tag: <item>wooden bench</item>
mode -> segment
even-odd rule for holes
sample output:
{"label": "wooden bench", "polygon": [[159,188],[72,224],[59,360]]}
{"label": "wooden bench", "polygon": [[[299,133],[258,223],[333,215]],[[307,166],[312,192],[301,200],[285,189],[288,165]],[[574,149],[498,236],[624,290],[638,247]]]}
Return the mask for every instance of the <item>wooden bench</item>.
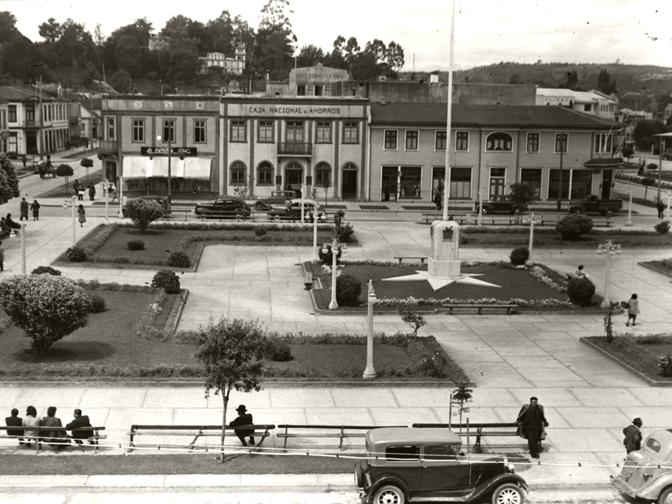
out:
{"label": "wooden bench", "polygon": [[427,258],[427,256],[394,256],[394,259],[398,260],[399,265],[401,265],[403,260],[411,260],[420,261],[421,264],[424,264]]}
{"label": "wooden bench", "polygon": [[[285,431],[276,433],[276,437],[283,440],[283,448],[287,448],[288,439],[313,438],[333,438],[338,439],[338,448],[342,450],[344,440],[351,438],[363,438],[368,430],[386,427],[401,427],[405,428],[408,426],[365,426],[341,425],[337,426],[333,425],[309,425],[287,424],[277,425],[277,428]],[[305,432],[294,433],[289,433],[289,429],[296,430],[303,430]],[[308,430],[325,430],[333,432],[306,432]],[[358,432],[345,432],[349,430]]]}
{"label": "wooden bench", "polygon": [[491,312],[497,312],[506,311],[507,316],[515,313],[519,313],[519,306],[516,304],[446,304],[442,305],[442,309],[447,310],[450,315],[452,315],[454,311],[470,312],[475,310],[478,315],[482,315],[484,310]]}
{"label": "wooden bench", "polygon": [[474,450],[481,452],[481,441],[483,437],[518,437],[518,423],[478,423],[456,424],[424,423],[413,423],[412,428],[449,428],[455,432],[459,432],[462,436],[466,436],[469,443],[469,437],[475,436]]}
{"label": "wooden bench", "polygon": [[39,431],[45,431],[50,432],[56,430],[61,430],[65,431],[65,427],[55,427],[39,426],[33,427],[5,426],[0,426],[0,431],[5,433],[0,435],[0,439],[11,439],[20,440],[27,443],[35,443],[36,450],[40,450],[42,444],[66,445],[71,446],[71,441],[86,441],[94,446],[97,452],[99,448],[99,440],[107,438],[99,432],[105,430],[105,426],[96,426],[71,429],[70,432],[85,431],[93,431],[94,435],[86,438],[74,438],[70,436],[62,437],[49,437],[50,442],[46,441],[39,436],[29,435],[9,435],[6,431],[15,430]]}
{"label": "wooden bench", "polygon": [[[133,447],[141,445],[135,445],[135,437],[139,434],[157,436],[188,436],[192,438],[191,442],[180,445],[150,445],[148,446],[183,447],[187,446],[190,450],[196,448],[196,443],[200,437],[221,437],[222,425],[165,425],[143,424],[132,424],[129,433],[129,443],[128,452],[132,451]],[[261,446],[266,438],[270,436],[270,431],[274,430],[276,425],[268,424],[255,424],[250,425],[231,427],[226,427],[226,434],[235,437],[235,429],[245,429],[254,430],[255,444],[255,446]]]}

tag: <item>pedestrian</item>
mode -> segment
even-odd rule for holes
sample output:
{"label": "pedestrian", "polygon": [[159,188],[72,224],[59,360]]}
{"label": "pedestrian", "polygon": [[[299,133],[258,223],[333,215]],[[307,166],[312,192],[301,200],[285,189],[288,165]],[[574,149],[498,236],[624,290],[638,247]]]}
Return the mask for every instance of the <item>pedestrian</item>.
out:
{"label": "pedestrian", "polygon": [[632,321],[632,326],[636,326],[636,318],[639,313],[638,296],[636,293],[633,293],[627,303],[628,304],[627,308],[628,312],[628,319],[626,323],[626,327],[630,325],[630,321]]}
{"label": "pedestrian", "polygon": [[80,204],[77,211],[78,215],[78,219],[80,224],[80,227],[83,227],[83,225],[86,221],[86,212],[82,204]]}
{"label": "pedestrian", "polygon": [[39,219],[40,204],[35,200],[31,203],[30,207],[34,221],[40,220]]}
{"label": "pedestrian", "polygon": [[522,406],[516,421],[518,425],[518,434],[528,440],[528,446],[530,454],[532,458],[539,458],[539,453],[541,449],[541,442],[545,437],[545,432],[544,428],[549,426],[545,416],[543,406],[538,403],[538,398],[534,396],[530,398],[530,403]]}
{"label": "pedestrian", "polygon": [[29,205],[25,197],[23,197],[20,203],[20,221],[25,219],[27,222],[28,218],[28,215]]}
{"label": "pedestrian", "polygon": [[[236,410],[238,413],[238,417],[229,423],[229,427],[248,426],[253,425],[253,418],[251,414],[247,412],[245,405],[239,405]],[[248,445],[245,438],[248,437],[250,445],[254,446],[255,442],[253,437],[254,433],[254,428],[238,428],[233,430],[241,442],[244,447]]]}
{"label": "pedestrian", "polygon": [[90,200],[90,201],[94,201],[96,193],[96,190],[94,185],[93,184],[89,184],[88,188],[88,192]]}
{"label": "pedestrian", "polygon": [[81,445],[83,439],[88,439],[90,444],[95,444],[92,438],[95,432],[91,429],[83,429],[87,427],[91,427],[90,421],[88,415],[82,415],[82,411],[78,408],[73,411],[74,420],[67,424],[65,428],[71,432],[71,436],[77,445]]}
{"label": "pedestrian", "polygon": [[57,409],[55,406],[49,406],[47,410],[47,415],[40,420],[40,426],[45,427],[51,427],[51,429],[45,429],[41,435],[45,438],[45,442],[49,443],[60,449],[64,447],[69,441],[67,434],[63,428],[61,419],[55,416]]}
{"label": "pedestrian", "polygon": [[39,435],[39,430],[30,428],[39,427],[40,423],[39,419],[37,417],[37,411],[33,405],[27,407],[26,411],[26,415],[22,418],[22,426],[26,428],[24,429],[25,443],[26,445],[30,445],[31,441],[37,442]]}
{"label": "pedestrian", "polygon": [[436,190],[434,198],[433,201],[435,205],[437,211],[442,209],[442,195],[440,190]]}
{"label": "pedestrian", "polygon": [[[22,427],[22,418],[18,416],[19,410],[14,407],[11,411],[11,416],[5,418],[5,422],[6,426],[11,427]],[[7,429],[5,434],[12,436],[23,436],[25,430],[21,429]],[[19,437],[18,441],[19,445],[23,445],[23,438]]]}
{"label": "pedestrian", "polygon": [[625,447],[628,454],[633,451],[641,449],[642,435],[640,430],[643,424],[642,419],[638,417],[633,419],[632,423],[623,429],[624,438],[623,443]]}
{"label": "pedestrian", "polygon": [[659,198],[657,201],[656,206],[659,220],[664,218],[664,214],[665,206],[662,200]]}
{"label": "pedestrian", "polygon": [[575,269],[574,276],[577,278],[589,278],[587,274],[585,273],[583,265],[578,265],[576,271]]}
{"label": "pedestrian", "polygon": [[2,247],[2,243],[0,240],[0,272],[4,272],[4,248]]}
{"label": "pedestrian", "polygon": [[27,158],[26,154],[22,154],[22,164],[24,169],[26,168],[27,162]]}

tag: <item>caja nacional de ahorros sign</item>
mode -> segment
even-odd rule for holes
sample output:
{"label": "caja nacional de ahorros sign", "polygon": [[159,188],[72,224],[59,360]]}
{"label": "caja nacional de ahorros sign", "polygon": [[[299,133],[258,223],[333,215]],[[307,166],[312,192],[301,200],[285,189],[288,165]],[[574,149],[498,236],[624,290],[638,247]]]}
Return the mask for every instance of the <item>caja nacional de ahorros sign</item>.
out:
{"label": "caja nacional de ahorros sign", "polygon": [[364,111],[364,105],[360,104],[293,104],[289,103],[279,104],[257,103],[259,104],[229,104],[227,112],[228,116],[253,117],[308,117],[353,118],[359,118],[363,117]]}
{"label": "caja nacional de ahorros sign", "polygon": [[[146,156],[169,156],[169,151],[168,147],[141,147],[141,155]],[[197,148],[193,147],[170,147],[170,156],[197,156]]]}

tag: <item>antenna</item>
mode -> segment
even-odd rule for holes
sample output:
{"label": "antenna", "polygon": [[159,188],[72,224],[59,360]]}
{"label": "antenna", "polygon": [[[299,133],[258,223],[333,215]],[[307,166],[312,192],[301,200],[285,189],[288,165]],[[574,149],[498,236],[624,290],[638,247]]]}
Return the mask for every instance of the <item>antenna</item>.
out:
{"label": "antenna", "polygon": [[414,74],[415,70],[415,53],[413,53],[412,60],[412,71]]}

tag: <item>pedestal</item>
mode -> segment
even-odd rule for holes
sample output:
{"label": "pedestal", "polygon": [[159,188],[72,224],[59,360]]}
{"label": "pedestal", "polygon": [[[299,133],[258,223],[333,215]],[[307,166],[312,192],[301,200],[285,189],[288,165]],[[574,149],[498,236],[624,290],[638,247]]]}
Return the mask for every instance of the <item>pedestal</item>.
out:
{"label": "pedestal", "polygon": [[461,264],[460,260],[436,260],[430,257],[428,260],[428,274],[433,277],[450,278],[455,278],[461,276]]}

